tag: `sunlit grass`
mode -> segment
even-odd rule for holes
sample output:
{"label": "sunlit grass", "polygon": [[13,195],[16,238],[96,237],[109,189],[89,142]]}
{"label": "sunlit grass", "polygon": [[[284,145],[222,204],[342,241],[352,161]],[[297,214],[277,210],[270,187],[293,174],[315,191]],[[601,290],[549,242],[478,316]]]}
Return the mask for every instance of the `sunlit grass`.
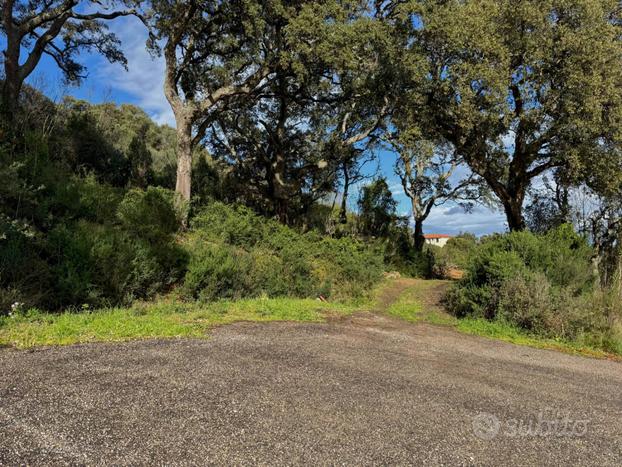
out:
{"label": "sunlit grass", "polygon": [[527,346],[605,358],[619,358],[622,354],[622,343],[618,342],[608,343],[606,347],[587,343],[550,339],[530,334],[516,326],[503,321],[494,321],[478,318],[457,318],[448,314],[434,306],[425,305],[426,294],[439,283],[435,281],[421,281],[403,291],[398,300],[388,307],[387,313],[410,322],[424,322],[430,324],[452,327],[460,332]]}
{"label": "sunlit grass", "polygon": [[44,313],[33,310],[22,315],[0,318],[0,344],[22,348],[50,345],[65,345],[88,342],[123,341],[135,339],[188,337],[205,338],[209,329],[215,326],[241,321],[267,322],[272,321],[290,321],[319,322],[325,320],[328,315],[344,315],[354,312],[361,304],[325,303],[310,299],[274,298],[258,298],[233,301],[222,301],[206,304],[184,302],[173,300],[137,304],[130,308],[116,308],[55,314]]}
{"label": "sunlit grass", "polygon": [[614,354],[622,355],[622,351],[611,349],[605,350],[578,342],[550,339],[529,334],[517,327],[502,321],[491,321],[483,319],[469,318],[459,319],[456,329],[465,333],[509,342],[514,344],[546,349],[562,351],[566,353],[573,353],[597,357],[614,357]]}
{"label": "sunlit grass", "polygon": [[387,310],[388,314],[405,320],[411,322],[425,322],[438,325],[456,325],[457,319],[440,310],[432,306],[426,306],[424,298],[428,294],[433,293],[432,290],[444,282],[442,281],[428,280],[430,281],[420,281],[409,287],[399,296],[398,300],[391,304]]}

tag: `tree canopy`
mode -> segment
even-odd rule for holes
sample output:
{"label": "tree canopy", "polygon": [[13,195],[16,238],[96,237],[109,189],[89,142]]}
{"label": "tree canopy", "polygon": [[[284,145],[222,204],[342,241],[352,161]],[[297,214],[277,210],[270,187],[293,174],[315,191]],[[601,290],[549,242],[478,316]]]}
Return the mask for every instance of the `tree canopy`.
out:
{"label": "tree canopy", "polygon": [[504,208],[510,229],[524,229],[523,204],[532,180],[555,167],[562,167],[566,170],[587,170],[604,158],[620,158],[610,151],[619,142],[622,112],[622,63],[620,9],[616,0],[494,0],[448,1],[422,0],[413,3],[412,54],[423,54],[427,63],[425,77],[417,89],[422,103],[422,120],[432,123],[435,130],[453,144],[474,172],[484,178]]}
{"label": "tree canopy", "polygon": [[[510,230],[525,229],[525,205],[528,200],[530,221],[548,209],[537,197],[538,187],[547,175],[559,193],[583,184],[608,203],[617,198],[622,184],[622,155],[620,148],[622,113],[622,40],[619,2],[612,0],[431,0],[342,2],[337,0],[258,1],[160,0],[148,2],[123,0],[89,2],[77,0],[29,1],[4,0],[2,5],[2,32],[6,39],[4,54],[3,108],[10,114],[24,105],[22,86],[44,54],[51,56],[69,81],[80,81],[85,69],[78,59],[80,51],[97,52],[109,60],[126,64],[118,38],[107,28],[110,21],[123,16],[139,16],[149,32],[148,49],[165,60],[164,93],[175,115],[175,150],[166,152],[166,176],[162,170],[162,157],[150,162],[149,128],[143,124],[124,146],[132,157],[119,157],[116,141],[111,148],[94,143],[96,135],[73,142],[74,153],[87,154],[86,145],[92,148],[90,159],[80,161],[83,167],[100,172],[111,166],[107,181],[122,186],[129,178],[144,188],[151,177],[164,177],[156,183],[170,184],[170,171],[176,171],[175,187],[181,201],[188,202],[228,190],[228,196],[289,224],[312,210],[313,206],[333,193],[341,202],[339,220],[347,223],[348,198],[351,187],[366,176],[360,168],[388,148],[398,156],[397,171],[413,209],[414,237],[421,244],[422,223],[434,206],[447,200],[476,199],[484,184],[505,212]],[[72,112],[68,128],[87,134],[94,126],[91,113]],[[545,226],[552,210],[536,223]],[[193,188],[193,171],[202,184]]]}
{"label": "tree canopy", "polygon": [[85,51],[94,51],[102,55],[111,62],[118,62],[126,66],[126,59],[120,48],[120,41],[114,33],[109,32],[107,22],[123,16],[141,16],[141,0],[114,0],[96,1],[74,0],[1,0],[0,5],[0,29],[6,40],[6,45],[3,51],[4,81],[2,86],[1,107],[5,119],[11,120],[13,112],[17,109],[19,96],[24,82],[33,72],[44,55],[51,57],[69,82],[79,82],[84,76],[85,68],[78,60],[78,55]]}

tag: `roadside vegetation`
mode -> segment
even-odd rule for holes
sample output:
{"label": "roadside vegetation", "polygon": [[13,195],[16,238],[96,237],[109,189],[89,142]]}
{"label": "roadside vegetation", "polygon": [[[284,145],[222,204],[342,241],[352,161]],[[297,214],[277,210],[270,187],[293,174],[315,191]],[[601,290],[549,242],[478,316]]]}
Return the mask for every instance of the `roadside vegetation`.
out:
{"label": "roadside vegetation", "polygon": [[613,284],[611,288],[603,288],[598,280],[598,271],[593,262],[595,253],[585,239],[575,233],[570,225],[563,225],[539,236],[529,232],[515,232],[504,235],[496,235],[483,240],[472,253],[466,265],[464,277],[451,289],[446,298],[446,304],[450,312],[460,318],[469,317],[504,323],[525,331],[531,335],[573,343],[622,354],[622,303],[619,292],[620,278],[618,274],[612,278]]}
{"label": "roadside vegetation", "polygon": [[[504,338],[539,339],[618,353],[622,351],[622,12],[614,0],[416,0],[400,2],[284,1],[174,1],[110,0],[99,10],[80,0],[5,1],[0,20],[0,333],[3,342],[27,345],[154,336],[201,335],[211,325],[242,319],[319,319],[326,310],[344,311],[372,297],[385,272],[420,278],[457,280],[443,300],[450,316],[406,296],[387,311],[407,320],[425,320]],[[109,28],[115,20],[144,33],[148,53],[160,60],[165,97],[175,117],[176,128],[157,124],[136,106],[108,102],[97,105],[67,96],[54,101],[31,85],[44,56],[57,66],[68,83],[78,84],[87,71],[79,59],[90,52],[117,64],[128,65],[120,39]],[[509,232],[480,238],[466,232],[451,239],[444,248],[427,246],[424,236],[431,215],[478,209],[483,205],[503,211]]]}
{"label": "roadside vegetation", "polygon": [[331,316],[344,316],[357,310],[365,302],[355,301],[348,304],[326,303],[313,299],[269,298],[264,296],[253,299],[225,300],[208,303],[192,302],[169,299],[150,302],[138,302],[127,308],[84,309],[59,313],[45,313],[35,309],[13,313],[9,316],[0,317],[0,344],[20,348],[63,345],[92,342],[113,342],[152,338],[178,338],[183,337],[206,338],[210,329],[216,326],[243,321],[261,322],[280,321],[320,322]]}
{"label": "roadside vegetation", "polygon": [[[435,272],[460,270],[461,278],[451,284],[442,299],[444,308],[457,320],[454,324],[460,329],[477,334],[501,338],[514,342],[531,341],[541,342],[547,345],[589,349],[622,355],[622,308],[620,272],[609,273],[609,285],[603,286],[602,267],[598,262],[598,253],[585,236],[578,234],[570,224],[563,224],[539,234],[527,231],[491,235],[477,240],[469,236],[452,238],[443,249],[431,249]],[[432,313],[427,321],[443,321],[447,316]],[[404,310],[409,319],[427,319],[421,314],[410,315],[407,305]],[[418,301],[427,294],[412,290]]]}
{"label": "roadside vegetation", "polygon": [[[440,302],[435,302],[438,298],[442,299],[443,295],[439,296],[439,288],[454,294],[456,285],[448,281],[426,280],[428,281],[418,281],[405,289],[397,300],[386,309],[387,314],[412,323],[424,323],[441,326],[446,326],[463,333],[483,337],[500,340],[514,344],[565,352],[600,358],[608,358],[618,360],[622,359],[622,347],[620,347],[620,336],[604,345],[600,339],[576,339],[535,332],[505,318],[489,319],[472,315],[459,318],[447,312]],[[430,297],[437,297],[432,299],[430,304]],[[585,331],[589,335],[591,331]]]}

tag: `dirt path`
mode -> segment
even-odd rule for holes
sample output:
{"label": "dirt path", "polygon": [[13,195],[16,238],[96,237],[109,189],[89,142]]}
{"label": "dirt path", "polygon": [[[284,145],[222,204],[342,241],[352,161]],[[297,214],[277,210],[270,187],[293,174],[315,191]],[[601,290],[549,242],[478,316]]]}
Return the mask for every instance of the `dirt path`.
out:
{"label": "dirt path", "polygon": [[398,300],[403,293],[409,289],[412,289],[418,292],[418,298],[426,311],[431,311],[446,312],[441,302],[452,281],[440,280],[429,280],[406,278],[401,278],[392,281],[383,289],[377,301],[376,305],[372,311],[380,313],[385,312],[389,306]]}
{"label": "dirt path", "polygon": [[441,301],[451,282],[447,281],[431,281],[409,278],[400,278],[389,281],[381,291],[370,310],[358,312],[351,315],[331,317],[329,321],[369,327],[377,326],[386,329],[398,329],[403,328],[404,324],[402,320],[388,316],[386,313],[390,306],[399,300],[404,292],[413,289],[417,291],[418,298],[424,309],[429,312],[446,313]]}
{"label": "dirt path", "polygon": [[[218,328],[210,340],[157,340],[119,344],[94,344],[30,351],[0,350],[0,465],[135,465],[274,464],[531,465],[618,465],[622,464],[622,365],[462,335],[447,328],[407,323],[369,312],[344,321],[318,324],[301,323],[239,324]],[[380,299],[379,306],[388,306],[410,283],[399,280]]]}
{"label": "dirt path", "polygon": [[410,287],[418,283],[418,279],[402,278],[389,281],[386,287],[383,288],[375,303],[374,308],[370,311],[374,312],[381,313],[386,311],[388,307],[399,299],[401,294]]}

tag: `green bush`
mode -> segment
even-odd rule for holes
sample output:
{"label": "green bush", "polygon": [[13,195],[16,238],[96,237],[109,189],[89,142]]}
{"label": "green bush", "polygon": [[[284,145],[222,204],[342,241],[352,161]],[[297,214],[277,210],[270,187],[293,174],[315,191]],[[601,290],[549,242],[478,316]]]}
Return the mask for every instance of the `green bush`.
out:
{"label": "green bush", "polygon": [[239,298],[244,295],[247,283],[247,278],[250,267],[250,259],[248,253],[230,246],[209,244],[204,244],[198,248],[194,248],[184,282],[184,291],[187,297],[204,300],[212,300],[218,298]]}
{"label": "green bush", "polygon": [[16,221],[11,221],[0,213],[0,316],[8,313],[14,303],[19,303],[28,308],[42,303],[48,295],[52,287],[53,275],[41,252],[42,239],[26,225]]}
{"label": "green bush", "polygon": [[[163,189],[151,187],[145,191],[131,190],[121,199],[101,185],[87,178],[80,186],[89,188],[85,193],[110,194],[99,202],[92,195],[81,198],[87,207],[99,204],[99,211],[105,213],[92,221],[85,215],[78,221],[62,223],[52,229],[46,237],[45,254],[53,279],[52,289],[45,302],[47,308],[58,308],[88,304],[98,306],[126,304],[137,298],[145,299],[167,290],[181,278],[185,270],[186,254],[176,243],[174,235],[179,224],[174,207],[172,193]],[[112,205],[117,205],[114,217],[109,211]]]}
{"label": "green bush", "polygon": [[203,238],[222,242],[233,245],[251,247],[257,244],[266,236],[265,230],[265,224],[270,223],[266,219],[262,219],[257,216],[248,208],[241,206],[230,206],[220,202],[213,202],[196,215],[193,219],[191,224],[193,229]]}
{"label": "green bush", "polygon": [[611,292],[602,291],[595,285],[591,260],[592,250],[585,240],[574,233],[570,226],[565,225],[538,236],[528,232],[517,232],[489,237],[476,247],[466,265],[464,278],[449,291],[446,300],[449,310],[458,317],[472,316],[508,322],[534,334],[552,338],[571,340],[610,349],[614,348],[620,341],[618,326],[622,316],[622,305],[611,297]]}
{"label": "green bush", "polygon": [[[301,276],[288,274],[289,268],[285,268],[282,260],[267,250],[255,249],[248,252],[238,247],[222,244],[201,243],[200,245],[195,245],[185,278],[183,292],[186,298],[210,301],[225,298],[235,299],[265,295],[268,296],[305,295],[311,290],[300,290]],[[307,280],[306,286],[310,289],[311,284]]]}
{"label": "green bush", "polygon": [[98,182],[94,176],[89,175],[85,177],[72,176],[67,180],[57,182],[50,180],[48,186],[46,199],[40,208],[47,210],[48,217],[52,216],[57,217],[56,221],[70,219],[83,219],[95,222],[111,222],[115,220],[117,208],[123,197],[123,190]]}
{"label": "green bush", "polygon": [[141,238],[116,226],[96,224],[83,221],[59,227],[50,232],[48,242],[48,253],[55,282],[52,306],[57,307],[87,303],[99,306],[117,304],[121,303],[126,304],[137,298],[148,298],[161,291],[165,291],[179,279],[185,269],[186,253],[174,243],[153,243],[147,238]]}
{"label": "green bush", "polygon": [[302,234],[275,221],[260,217],[247,208],[212,202],[193,219],[187,247],[191,257],[183,288],[184,294],[189,297],[209,300],[226,297],[248,297],[262,295],[307,297],[321,294],[338,298],[358,296],[367,292],[373,284],[379,280],[383,267],[381,252],[350,238],[331,239],[314,232]]}
{"label": "green bush", "polygon": [[153,242],[167,242],[180,226],[180,218],[175,208],[174,199],[175,195],[172,191],[157,187],[148,187],[146,191],[134,189],[128,191],[117,209],[117,216],[123,227],[129,232],[139,238],[147,239]]}
{"label": "green bush", "polygon": [[451,269],[457,269],[461,270],[466,267],[471,256],[477,245],[477,238],[471,234],[461,234],[457,236],[450,238],[447,242],[445,246],[441,248],[436,246],[429,247],[430,253],[433,255],[431,268],[434,276],[443,278],[448,276]]}
{"label": "green bush", "polygon": [[548,330],[557,331],[551,326],[555,311],[553,307],[556,301],[552,293],[550,284],[546,276],[540,273],[532,274],[519,274],[514,277],[508,277],[500,284],[497,311],[499,317],[504,320],[516,324],[521,328],[529,330],[539,334],[547,334]]}
{"label": "green bush", "polygon": [[61,170],[43,159],[42,164],[51,168],[50,172],[37,179],[37,183],[44,183],[39,190],[31,190],[32,201],[24,203],[29,222],[12,220],[0,212],[0,313],[6,313],[12,303],[18,302],[27,307],[36,306],[45,309],[57,309],[85,304],[100,305],[128,303],[135,298],[148,298],[159,292],[167,290],[183,276],[187,254],[176,244],[175,235],[179,222],[175,211],[172,192],[163,189],[150,187],[146,191],[130,190],[124,194],[122,189],[103,184],[92,176],[81,177],[68,175],[63,183],[60,178]]}

